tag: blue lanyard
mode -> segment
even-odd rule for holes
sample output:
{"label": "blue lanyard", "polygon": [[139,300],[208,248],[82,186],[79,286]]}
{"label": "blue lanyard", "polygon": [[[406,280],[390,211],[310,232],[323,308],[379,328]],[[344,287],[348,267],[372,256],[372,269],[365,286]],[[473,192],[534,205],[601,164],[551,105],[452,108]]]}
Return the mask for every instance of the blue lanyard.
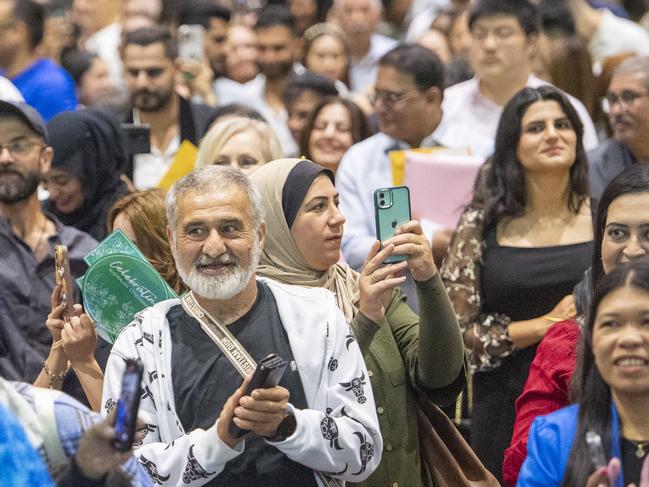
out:
{"label": "blue lanyard", "polygon": [[620,424],[618,412],[613,401],[611,401],[611,441],[612,456],[619,458],[622,468],[615,482],[615,487],[624,487],[624,480],[623,461],[621,452],[620,437]]}

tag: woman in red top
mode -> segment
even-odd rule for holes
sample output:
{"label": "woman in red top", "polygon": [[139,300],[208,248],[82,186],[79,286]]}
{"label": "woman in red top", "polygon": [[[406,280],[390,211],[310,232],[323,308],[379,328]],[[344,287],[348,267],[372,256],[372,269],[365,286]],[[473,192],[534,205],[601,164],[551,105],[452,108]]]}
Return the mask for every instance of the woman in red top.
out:
{"label": "woman in red top", "polygon": [[[576,349],[581,333],[577,320],[566,320],[552,326],[538,347],[523,391],[516,403],[516,420],[510,446],[505,452],[502,472],[505,485],[515,485],[520,468],[527,454],[527,442],[530,425],[537,416],[548,414],[569,404],[570,400],[570,382],[575,369]],[[649,166],[638,164],[631,167],[611,181],[602,194],[595,223],[595,241],[591,280],[594,286],[604,273],[608,273],[619,264],[647,255],[649,251]]]}

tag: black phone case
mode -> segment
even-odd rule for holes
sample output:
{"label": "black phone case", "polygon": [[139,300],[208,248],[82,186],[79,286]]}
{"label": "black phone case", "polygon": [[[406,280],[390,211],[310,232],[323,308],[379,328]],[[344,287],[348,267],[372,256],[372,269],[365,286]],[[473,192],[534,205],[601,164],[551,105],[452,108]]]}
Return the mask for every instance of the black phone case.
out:
{"label": "black phone case", "polygon": [[[112,440],[112,445],[116,450],[124,452],[130,450],[133,444],[137,421],[137,417],[141,395],[140,393],[134,395],[134,400],[130,406],[131,410],[128,417],[133,418],[132,425],[129,425],[128,438],[126,442],[121,441],[116,438]],[[128,371],[128,366],[130,362],[135,362],[137,378],[138,385],[137,390],[140,391],[143,372],[143,364],[139,361],[129,360],[127,364],[127,369],[125,369],[125,373],[133,373]],[[115,420],[118,421],[118,417],[116,416]]]}
{"label": "black phone case", "polygon": [[[287,366],[287,362],[281,357],[275,354],[271,354],[259,362],[253,374],[251,381],[246,390],[245,395],[250,395],[255,389],[264,388],[271,388],[276,386],[281,379]],[[235,438],[239,438],[250,431],[241,429],[232,421],[230,424],[230,432]]]}

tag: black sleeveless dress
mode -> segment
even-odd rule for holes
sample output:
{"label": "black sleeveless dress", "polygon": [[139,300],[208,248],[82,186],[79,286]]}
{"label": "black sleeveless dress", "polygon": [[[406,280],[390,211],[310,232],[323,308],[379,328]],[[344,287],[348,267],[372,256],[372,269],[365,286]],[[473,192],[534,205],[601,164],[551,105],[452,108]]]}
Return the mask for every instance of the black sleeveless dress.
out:
{"label": "black sleeveless dress", "polygon": [[[550,312],[563,297],[573,292],[573,288],[583,277],[584,271],[590,267],[592,255],[592,242],[558,246],[530,248],[500,246],[497,242],[495,228],[485,231],[485,247],[483,251],[483,266],[481,275],[482,313],[502,313],[510,317],[513,322],[536,318]],[[474,376],[474,404],[471,431],[471,442],[474,449],[487,468],[500,480],[504,451],[509,446],[515,419],[515,401],[522,392],[536,349],[536,345],[512,352],[496,369],[483,372],[476,372]]]}

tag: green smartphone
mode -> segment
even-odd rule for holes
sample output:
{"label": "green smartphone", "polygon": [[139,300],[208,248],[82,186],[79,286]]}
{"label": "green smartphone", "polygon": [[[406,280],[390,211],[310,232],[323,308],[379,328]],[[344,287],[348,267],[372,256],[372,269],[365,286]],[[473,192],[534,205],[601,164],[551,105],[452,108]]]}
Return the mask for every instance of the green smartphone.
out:
{"label": "green smartphone", "polygon": [[[409,190],[407,186],[397,186],[399,187],[380,188],[374,191],[374,201],[376,228],[377,238],[381,243],[393,236],[397,227],[411,220],[411,211]],[[383,262],[389,264],[400,262],[409,258],[405,255],[392,255]]]}

